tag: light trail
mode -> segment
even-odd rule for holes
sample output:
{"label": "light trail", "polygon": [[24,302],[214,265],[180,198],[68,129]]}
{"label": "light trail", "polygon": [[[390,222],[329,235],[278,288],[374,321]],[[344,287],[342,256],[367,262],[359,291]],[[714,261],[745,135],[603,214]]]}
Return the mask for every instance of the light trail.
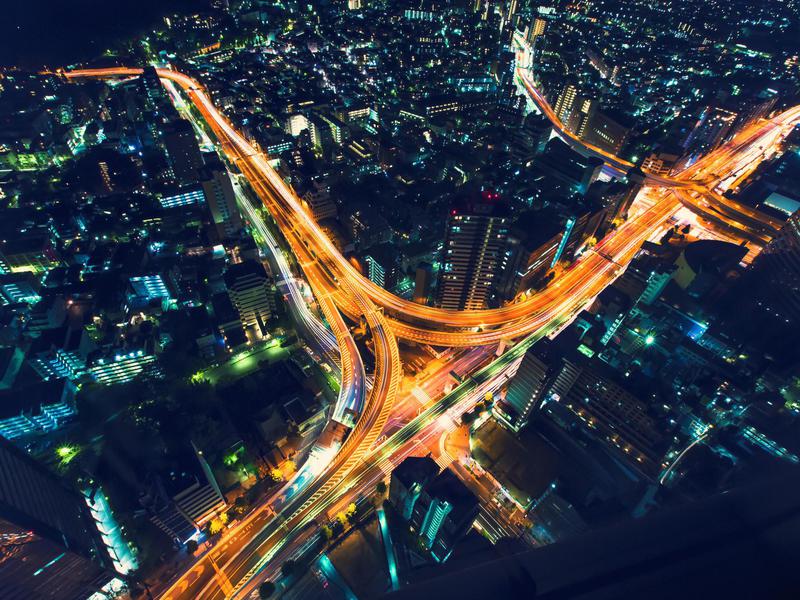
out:
{"label": "light trail", "polygon": [[[323,353],[334,363],[334,356],[339,350],[339,340],[311,311],[283,252],[277,241],[267,227],[261,216],[246,197],[241,197],[239,205],[246,215],[252,227],[256,229],[281,277],[278,285],[286,289],[290,309],[295,323],[307,332],[306,339],[314,340]],[[341,315],[327,302],[322,310],[336,321],[335,326],[349,351],[340,354],[342,366],[335,363],[340,375],[340,392],[331,419],[350,426],[351,415],[359,415],[363,408],[367,386],[363,363],[360,354],[355,350],[355,343],[346,325],[341,319]]]}
{"label": "light trail", "polygon": [[[758,157],[751,154],[756,147],[758,155],[764,148],[776,146],[780,139],[786,136],[800,119],[800,105],[789,109],[770,120],[753,123],[737,134],[733,139],[680,172],[667,176],[644,171],[646,181],[652,186],[690,189],[698,195],[699,200],[687,194],[679,195],[683,203],[703,216],[707,215],[708,207],[712,207],[729,219],[728,228],[733,228],[750,239],[756,240],[774,236],[781,227],[781,222],[760,211],[719,194],[714,188],[724,177],[715,177],[714,173],[727,173],[738,170],[730,164],[743,158],[748,165],[758,161]],[[555,113],[542,93],[537,89],[528,69],[517,67],[517,76],[535,106],[549,120],[560,137],[577,150],[596,156],[604,160],[608,166],[623,174],[636,165],[584,141],[566,127]],[[529,45],[517,31],[514,37],[514,44],[520,57],[531,51]],[[527,64],[525,60],[518,59],[518,64]]]}
{"label": "light trail", "polygon": [[[306,532],[304,527],[339,501],[361,490],[366,482],[419,444],[419,436],[435,435],[441,426],[440,418],[449,412],[451,420],[488,391],[495,391],[515,370],[525,350],[543,336],[556,331],[621,272],[645,240],[664,229],[681,203],[669,193],[599,243],[594,252],[587,253],[544,291],[519,304],[488,311],[446,311],[401,300],[363,277],[340,253],[304,209],[298,198],[262,155],[247,142],[217,110],[199,83],[184,74],[161,68],[158,76],[175,82],[185,92],[213,132],[228,159],[238,166],[276,221],[298,261],[334,333],[343,356],[356,357],[358,350],[348,344],[339,309],[355,319],[364,319],[373,339],[376,370],[361,418],[329,466],[295,494],[278,503],[279,516],[262,515],[253,520],[247,535],[214,551],[220,569],[233,585],[233,593],[224,594],[215,578],[194,569],[173,584],[163,597],[175,599],[232,597],[247,592],[258,573],[268,569],[271,560],[285,552]],[[495,343],[508,338],[527,337],[488,366],[475,374],[374,449],[392,410],[402,370],[395,335],[436,345],[467,346]],[[127,77],[141,73],[140,69],[119,68],[66,72],[65,77]],[[700,184],[653,178],[652,185],[685,188]]]}

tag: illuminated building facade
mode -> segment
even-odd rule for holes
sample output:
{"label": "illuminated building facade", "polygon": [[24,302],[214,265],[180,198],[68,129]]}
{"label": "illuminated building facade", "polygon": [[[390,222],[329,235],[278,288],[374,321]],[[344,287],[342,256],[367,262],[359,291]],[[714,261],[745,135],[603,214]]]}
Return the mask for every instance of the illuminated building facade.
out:
{"label": "illuminated building facade", "polygon": [[588,366],[575,363],[567,359],[563,359],[562,365],[546,393],[545,410],[551,401],[566,407],[589,429],[594,432],[611,448],[626,459],[628,463],[653,478],[660,472],[663,455],[663,438],[645,404],[621,386]]}
{"label": "illuminated building facade", "polygon": [[458,541],[468,533],[478,515],[480,504],[479,500],[449,468],[436,476],[430,483],[423,487],[413,507],[409,524],[413,531],[419,535],[420,544],[427,550],[436,562],[443,562],[449,557]]}
{"label": "illuminated building facade", "polygon": [[221,169],[213,169],[206,173],[206,177],[202,182],[202,187],[206,202],[211,213],[212,219],[218,235],[223,238],[233,236],[243,228],[243,222],[236,203],[235,193],[228,173]]}
{"label": "illuminated building facade", "polygon": [[164,142],[172,171],[176,180],[180,182],[189,182],[196,181],[199,171],[203,165],[203,160],[193,127],[189,121],[182,119],[178,119],[165,126],[163,134]]}
{"label": "illuminated building facade", "polygon": [[550,369],[547,362],[540,357],[541,350],[540,345],[534,345],[529,348],[524,355],[516,373],[509,383],[503,403],[507,409],[500,411],[499,418],[514,430],[519,430],[526,424],[529,416],[537,407],[543,397],[549,377]]}
{"label": "illuminated building facade", "polygon": [[33,598],[87,598],[111,581],[110,561],[92,515],[82,496],[69,488],[47,469],[3,439],[0,439],[0,587],[2,598],[10,600],[29,600]]}
{"label": "illuminated building facade", "polygon": [[274,312],[274,298],[271,285],[263,266],[257,262],[249,260],[229,266],[224,276],[226,285],[231,302],[238,312],[242,327],[250,339],[261,339],[266,335],[268,322]]}
{"label": "illuminated building facade", "polygon": [[578,88],[573,84],[567,84],[562,90],[558,97],[553,109],[556,115],[561,122],[566,124],[569,117],[572,112],[578,97]]}
{"label": "illuminated building facade", "polygon": [[389,488],[389,500],[402,517],[406,520],[410,519],[416,502],[424,486],[438,474],[439,468],[435,461],[430,457],[419,457],[409,456],[393,470]]}
{"label": "illuminated building facade", "polygon": [[452,209],[448,218],[443,247],[442,266],[440,274],[437,300],[442,308],[459,310],[486,308],[503,267],[508,230],[507,208],[495,193],[483,192],[480,198],[461,203]]}
{"label": "illuminated building facade", "polygon": [[133,350],[125,352],[118,352],[109,356],[101,356],[90,361],[87,370],[94,380],[102,384],[110,385],[128,382],[136,377],[148,367],[156,362],[156,357],[141,350]]}
{"label": "illuminated building facade", "polygon": [[159,198],[159,202],[162,208],[172,208],[184,206],[189,206],[203,203],[205,199],[204,192],[202,186],[194,185],[173,190],[166,193]]}

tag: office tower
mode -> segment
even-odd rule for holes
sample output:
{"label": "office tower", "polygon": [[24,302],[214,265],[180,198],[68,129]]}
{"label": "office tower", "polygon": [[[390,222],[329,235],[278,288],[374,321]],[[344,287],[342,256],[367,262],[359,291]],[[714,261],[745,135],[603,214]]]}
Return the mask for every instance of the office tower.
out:
{"label": "office tower", "polygon": [[311,141],[313,146],[321,151],[330,150],[334,144],[334,140],[332,130],[326,121],[316,114],[312,114],[307,120],[309,133],[311,137]]}
{"label": "office tower", "polygon": [[359,10],[363,7],[363,3],[362,0],[348,0],[348,9],[351,10]]}
{"label": "office tower", "polygon": [[[796,213],[788,219],[774,239],[767,245],[748,271],[744,279],[757,298],[754,315],[784,324],[786,331],[793,330],[800,325],[800,216]],[[747,296],[746,291],[740,290],[740,295]]]}
{"label": "office tower", "polygon": [[556,116],[565,127],[567,122],[567,121],[573,110],[578,96],[578,88],[573,84],[567,84],[562,90],[559,95],[553,110]]}
{"label": "office tower", "polygon": [[188,120],[178,119],[169,123],[164,127],[163,138],[171,168],[176,181],[182,183],[190,183],[197,180],[198,172],[203,167],[203,160],[192,124]]}
{"label": "office tower", "polygon": [[4,439],[0,438],[0,597],[6,600],[52,599],[84,600],[107,584],[114,576],[106,568],[110,560],[86,501],[82,495],[66,486],[60,479],[30,457],[16,448]]}
{"label": "office tower", "polygon": [[222,238],[234,236],[243,226],[243,222],[236,203],[235,193],[228,173],[222,168],[214,168],[203,172],[204,179],[202,185],[205,198],[218,234]]}
{"label": "office tower", "polygon": [[516,15],[518,8],[518,0],[509,0],[508,5],[506,16],[506,23],[513,26]]}
{"label": "office tower", "polygon": [[346,124],[333,114],[322,114],[318,116],[322,122],[328,126],[333,142],[337,145],[341,145],[349,138],[349,130]]}
{"label": "office tower", "polygon": [[630,122],[625,119],[624,115],[593,109],[588,113],[587,118],[582,124],[580,131],[575,131],[587,143],[598,147],[612,154],[619,154],[627,140],[632,128]]}
{"label": "office tower", "polygon": [[388,244],[381,244],[372,247],[366,252],[364,258],[367,268],[367,273],[368,277],[371,281],[384,288],[389,290],[394,289],[398,282],[399,268],[399,255],[396,248]]}
{"label": "office tower", "polygon": [[426,548],[437,562],[444,562],[452,552],[457,542],[468,533],[479,513],[480,501],[453,472],[448,469],[437,476],[421,490],[414,504],[409,522],[414,531],[418,532],[421,545]]}
{"label": "office tower", "polygon": [[554,138],[548,143],[545,151],[534,159],[534,167],[542,173],[560,180],[573,187],[575,192],[585,194],[588,190],[590,185],[596,181],[600,174],[604,164],[602,160],[596,157],[585,157],[572,149],[560,139]]}
{"label": "office tower", "polygon": [[336,218],[337,213],[337,207],[326,186],[322,185],[315,181],[312,188],[303,194],[302,198],[304,205],[310,212],[313,217],[317,222],[326,219]]}
{"label": "office tower", "polygon": [[287,117],[285,125],[285,131],[292,136],[295,137],[299,136],[301,132],[309,129],[309,120],[304,114],[292,114]]}
{"label": "office tower", "polygon": [[588,365],[580,365],[564,359],[561,368],[546,393],[546,403],[555,402],[569,409],[601,440],[630,464],[651,477],[656,476],[661,469],[665,441],[646,405],[621,386]]}
{"label": "office tower", "polygon": [[552,135],[553,129],[551,122],[545,117],[531,112],[524,120],[522,130],[531,142],[533,147],[533,152],[537,155],[544,151]]}
{"label": "office tower", "polygon": [[224,276],[225,283],[231,302],[238,312],[243,330],[251,341],[263,338],[267,331],[267,324],[274,310],[274,297],[269,280],[263,266],[256,261],[249,260],[229,266]]}
{"label": "office tower", "polygon": [[414,302],[422,304],[426,304],[430,295],[433,279],[433,271],[431,263],[423,262],[418,265],[415,271],[415,281],[413,297]]}
{"label": "office tower", "polygon": [[389,500],[405,521],[411,518],[414,506],[422,490],[439,472],[439,467],[433,458],[429,456],[421,457],[410,456],[405,459],[392,471],[389,489]]}
{"label": "office tower", "polygon": [[704,110],[694,127],[687,137],[683,145],[684,149],[693,154],[704,154],[713,150],[721,144],[727,137],[738,117],[737,113],[713,106],[708,106]]}
{"label": "office tower", "polygon": [[574,101],[572,109],[568,116],[565,124],[568,130],[572,131],[582,139],[583,139],[588,129],[590,121],[592,120],[597,110],[598,103],[595,99],[579,96]]}
{"label": "office tower", "polygon": [[519,290],[520,283],[525,272],[532,252],[528,245],[527,235],[518,231],[512,230],[508,237],[504,260],[504,266],[497,285],[497,291],[503,301],[510,301],[515,298]]}
{"label": "office tower", "polygon": [[157,107],[159,103],[166,99],[165,90],[154,66],[149,65],[144,68],[140,77],[140,84],[146,98],[148,104],[151,109]]}
{"label": "office tower", "polygon": [[530,347],[524,354],[517,371],[509,383],[501,412],[501,419],[515,431],[521,429],[527,422],[529,416],[538,406],[542,399],[549,378],[550,368],[546,360],[546,348],[542,347],[540,343]]}
{"label": "office tower", "polygon": [[501,273],[508,231],[508,210],[495,193],[483,192],[480,197],[460,201],[453,207],[447,221],[437,299],[442,308],[457,310],[485,308],[493,292],[493,288]]}
{"label": "office tower", "polygon": [[545,31],[546,27],[546,20],[539,17],[533,19],[528,31],[527,41],[534,45],[538,37],[543,35]]}
{"label": "office tower", "polygon": [[224,511],[226,504],[225,498],[203,453],[192,442],[192,447],[198,461],[197,465],[189,464],[187,468],[152,477],[149,486],[139,500],[150,514],[150,521],[178,544],[183,544],[196,535],[207,522]]}

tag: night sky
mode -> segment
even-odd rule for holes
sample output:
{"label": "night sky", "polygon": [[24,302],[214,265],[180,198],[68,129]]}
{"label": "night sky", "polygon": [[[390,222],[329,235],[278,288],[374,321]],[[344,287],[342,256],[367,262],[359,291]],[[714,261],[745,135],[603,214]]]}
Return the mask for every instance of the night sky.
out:
{"label": "night sky", "polygon": [[4,3],[3,16],[0,20],[0,66],[19,65],[35,67],[45,64],[56,66],[98,55],[117,39],[124,38],[145,30],[164,14],[184,10],[193,6],[206,7],[206,0],[16,0]]}

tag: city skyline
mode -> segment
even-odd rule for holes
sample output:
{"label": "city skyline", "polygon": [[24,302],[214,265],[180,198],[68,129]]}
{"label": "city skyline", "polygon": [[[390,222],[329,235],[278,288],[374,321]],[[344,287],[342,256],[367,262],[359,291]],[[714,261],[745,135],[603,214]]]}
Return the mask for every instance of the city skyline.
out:
{"label": "city skyline", "polygon": [[[770,535],[793,547],[794,517],[769,518],[778,505],[752,506],[752,490],[785,482],[789,504],[797,491],[800,359],[792,340],[800,333],[800,228],[800,62],[785,39],[800,28],[797,7],[736,2],[714,19],[692,0],[676,3],[673,12],[641,2],[411,1],[264,2],[213,0],[192,11],[167,12],[152,32],[117,42],[85,63],[0,70],[0,211],[6,216],[0,243],[3,379],[2,448],[51,479],[24,484],[8,474],[0,486],[31,498],[64,489],[83,507],[58,519],[62,542],[49,526],[0,504],[6,539],[0,547],[0,581],[14,598],[344,598],[441,594],[437,577],[479,577],[488,563],[503,566],[488,577],[503,598],[581,591],[582,597],[658,594],[653,571],[632,556],[619,536],[653,534],[647,552],[668,553],[667,526],[682,532],[661,593],[710,593],[725,561],[719,535],[750,541]],[[766,559],[729,574],[728,594],[752,594],[766,577],[765,597],[790,597],[797,576]],[[740,498],[752,535],[715,516],[689,534],[689,523],[727,498]],[[595,554],[603,539],[621,549],[614,559],[568,569],[562,546],[577,557]],[[78,563],[69,590],[58,588],[60,556]],[[63,532],[88,527],[92,547],[77,545]],[[711,548],[696,570],[688,539]],[[461,597],[476,597],[489,583],[470,589],[450,581]]]}

